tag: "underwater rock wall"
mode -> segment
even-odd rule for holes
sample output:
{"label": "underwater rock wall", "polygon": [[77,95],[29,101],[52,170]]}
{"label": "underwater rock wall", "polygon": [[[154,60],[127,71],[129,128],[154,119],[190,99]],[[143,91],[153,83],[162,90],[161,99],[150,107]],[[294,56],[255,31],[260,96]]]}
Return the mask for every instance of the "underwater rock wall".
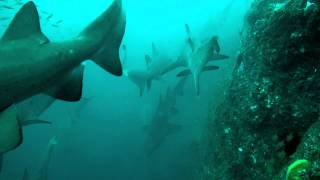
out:
{"label": "underwater rock wall", "polygon": [[206,133],[206,151],[204,155],[204,160],[199,179],[239,180],[248,179],[286,179],[287,167],[297,159],[308,159],[311,163],[311,171],[304,173],[307,178],[316,179],[320,172],[320,57],[320,1],[294,0],[254,0],[251,9],[248,13],[242,34],[242,46],[234,70],[232,80],[223,102],[213,111],[208,123],[208,129]]}

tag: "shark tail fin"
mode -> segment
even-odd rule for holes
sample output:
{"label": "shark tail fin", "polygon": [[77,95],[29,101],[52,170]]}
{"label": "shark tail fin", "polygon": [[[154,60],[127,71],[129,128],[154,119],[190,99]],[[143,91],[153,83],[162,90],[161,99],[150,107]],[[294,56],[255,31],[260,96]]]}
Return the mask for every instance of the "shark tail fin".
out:
{"label": "shark tail fin", "polygon": [[185,29],[187,36],[187,41],[186,39],[187,45],[192,49],[190,50],[195,51],[195,44],[192,38],[190,27],[188,24],[185,24]]}
{"label": "shark tail fin", "polygon": [[199,96],[200,94],[200,73],[194,73],[193,76],[195,85],[196,95]]}
{"label": "shark tail fin", "polygon": [[192,52],[196,51],[195,50],[195,46],[194,41],[190,38],[192,37],[188,37],[187,39],[187,43],[190,48],[191,48]]}
{"label": "shark tail fin", "polygon": [[96,51],[90,59],[91,59],[101,67],[112,74],[118,76],[122,76],[122,66],[120,61],[119,52],[120,47],[125,31],[126,19],[122,7],[122,0],[114,0],[109,9],[107,10],[90,25],[80,34],[80,36],[90,40],[99,41],[99,46]]}
{"label": "shark tail fin", "polygon": [[189,24],[186,23],[185,26],[185,30],[187,34],[188,37],[191,37],[191,32]]}

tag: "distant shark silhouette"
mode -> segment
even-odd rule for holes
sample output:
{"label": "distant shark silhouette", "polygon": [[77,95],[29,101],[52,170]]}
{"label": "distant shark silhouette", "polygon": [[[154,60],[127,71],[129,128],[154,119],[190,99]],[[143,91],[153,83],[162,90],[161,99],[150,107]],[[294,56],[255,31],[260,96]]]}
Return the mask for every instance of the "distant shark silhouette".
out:
{"label": "distant shark silhouette", "polygon": [[48,171],[50,163],[52,158],[52,154],[55,147],[58,143],[58,142],[56,137],[52,137],[49,142],[45,151],[43,159],[40,165],[40,168],[37,173],[36,176],[35,180],[48,180]]}
{"label": "distant shark silhouette", "polygon": [[164,142],[169,135],[178,132],[181,128],[179,125],[173,124],[169,122],[170,116],[173,112],[172,109],[166,108],[167,109],[162,109],[165,103],[161,97],[159,99],[159,103],[153,118],[151,121],[151,124],[144,127],[146,129],[147,133],[146,139],[145,141],[145,145],[147,156],[149,156],[153,154]]}
{"label": "distant shark silhouette", "polygon": [[184,86],[186,81],[186,76],[185,78],[180,79],[176,86],[171,91],[169,87],[166,94],[164,98],[160,95],[158,104],[155,110],[151,120],[150,124],[145,126],[144,128],[147,132],[145,143],[146,152],[148,156],[152,155],[164,142],[169,135],[177,133],[181,128],[181,126],[173,123],[169,122],[170,118],[178,113],[176,106],[176,100],[177,96],[182,95]]}
{"label": "distant shark silhouette", "polygon": [[40,165],[40,169],[37,172],[35,178],[30,178],[29,172],[27,168],[25,169],[24,174],[22,180],[48,180],[48,169],[52,158],[52,154],[55,147],[58,143],[56,137],[52,137],[49,142],[44,153],[44,155]]}
{"label": "distant shark silhouette", "polygon": [[200,93],[200,88],[199,81],[201,73],[205,71],[210,71],[219,69],[219,66],[207,65],[209,61],[228,59],[229,57],[225,55],[220,54],[220,47],[218,43],[218,37],[216,36],[211,37],[208,41],[200,43],[201,42],[196,42],[192,36],[190,28],[188,24],[185,24],[185,30],[188,37],[186,41],[186,46],[175,62],[174,62],[163,71],[163,73],[169,72],[179,67],[186,67],[187,69],[176,75],[179,77],[184,76],[191,75],[193,76],[194,84],[195,84],[196,94],[199,95]]}
{"label": "distant shark silhouette", "polygon": [[41,93],[45,93],[56,98],[67,101],[77,101],[81,98],[82,88],[83,72],[84,68],[81,62],[87,59],[91,59],[104,69],[117,76],[122,75],[122,69],[119,57],[119,49],[125,30],[126,21],[122,9],[122,4],[121,0],[115,0],[108,10],[107,10],[75,38],[65,42],[50,42],[46,36],[41,32],[38,12],[35,5],[32,1],[28,1],[17,13],[0,41],[0,137],[0,153],[5,153],[15,148],[20,145],[22,141],[21,128],[22,124],[19,121],[15,104],[36,94]]}
{"label": "distant shark silhouette", "polygon": [[[139,88],[140,96],[142,96],[145,91],[145,89],[150,90],[152,86],[152,82],[155,80],[159,80],[163,74],[163,70],[168,67],[168,60],[169,58],[159,53],[154,43],[152,43],[152,55],[145,55],[145,59],[146,69],[125,69],[124,74]],[[126,63],[127,59],[127,54],[125,46],[124,45],[122,49],[124,53],[124,60]]]}
{"label": "distant shark silhouette", "polygon": [[184,88],[187,78],[187,76],[180,78],[178,82],[173,89],[172,89],[168,87],[166,96],[166,100],[167,102],[171,102],[170,105],[173,109],[176,105],[177,97],[179,96],[183,96],[184,94]]}

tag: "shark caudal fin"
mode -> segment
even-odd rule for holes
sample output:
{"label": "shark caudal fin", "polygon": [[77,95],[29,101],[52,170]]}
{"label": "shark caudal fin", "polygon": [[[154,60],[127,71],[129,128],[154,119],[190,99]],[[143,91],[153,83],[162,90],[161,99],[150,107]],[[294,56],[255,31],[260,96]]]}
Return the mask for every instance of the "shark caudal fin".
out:
{"label": "shark caudal fin", "polygon": [[199,96],[200,94],[200,72],[197,72],[193,73],[193,77],[196,93],[196,95]]}
{"label": "shark caudal fin", "polygon": [[95,42],[98,42],[98,46],[96,52],[92,55],[91,59],[100,66],[107,71],[114,75],[118,76],[122,76],[122,66],[120,61],[119,52],[121,42],[125,32],[126,19],[122,9],[122,0],[114,0],[109,9],[107,10],[91,24],[80,34],[80,37],[91,40]]}
{"label": "shark caudal fin", "polygon": [[192,52],[195,51],[195,44],[193,39],[192,36],[190,28],[191,27],[187,24],[185,24],[185,30],[187,35],[187,39],[186,41],[188,46],[191,48]]}

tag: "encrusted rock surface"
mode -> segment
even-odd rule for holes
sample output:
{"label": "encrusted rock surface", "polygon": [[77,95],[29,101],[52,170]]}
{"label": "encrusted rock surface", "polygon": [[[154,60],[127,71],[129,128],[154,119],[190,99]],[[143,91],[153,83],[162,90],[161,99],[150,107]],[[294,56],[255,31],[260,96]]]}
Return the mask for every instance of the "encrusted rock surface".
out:
{"label": "encrusted rock surface", "polygon": [[320,172],[320,127],[319,123],[320,109],[320,6],[319,1],[296,0],[256,0],[248,13],[242,34],[242,46],[234,71],[232,80],[224,101],[217,109],[213,110],[208,123],[208,129],[206,133],[206,151],[199,179],[236,180],[250,179],[254,180],[273,179],[284,179],[288,165],[298,158],[304,158],[310,160],[312,165],[311,171],[305,174],[305,179],[318,179]]}

